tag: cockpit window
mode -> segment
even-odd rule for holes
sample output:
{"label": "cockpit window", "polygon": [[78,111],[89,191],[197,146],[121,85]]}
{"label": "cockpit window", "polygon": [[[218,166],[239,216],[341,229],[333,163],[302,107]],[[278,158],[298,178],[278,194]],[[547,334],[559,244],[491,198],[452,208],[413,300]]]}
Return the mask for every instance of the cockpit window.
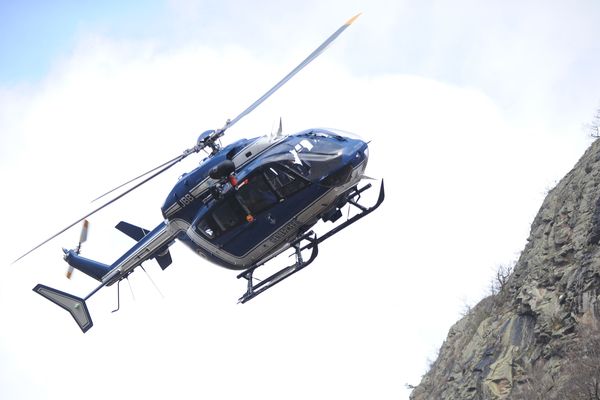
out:
{"label": "cockpit window", "polygon": [[343,166],[344,148],[346,139],[330,133],[314,132],[310,132],[291,139],[285,146],[281,146],[281,151],[273,154],[269,156],[268,161],[275,164],[281,165],[283,169],[291,171],[294,176],[299,176],[310,182],[315,182],[319,181],[334,171]]}
{"label": "cockpit window", "polygon": [[306,181],[279,167],[273,166],[265,169],[265,176],[269,182],[282,198],[286,198],[299,191],[307,185]]}

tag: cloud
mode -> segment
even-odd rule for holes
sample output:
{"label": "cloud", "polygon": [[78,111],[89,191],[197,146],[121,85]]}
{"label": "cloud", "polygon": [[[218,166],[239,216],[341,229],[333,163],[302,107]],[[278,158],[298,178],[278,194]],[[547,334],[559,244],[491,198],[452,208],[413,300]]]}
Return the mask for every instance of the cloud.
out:
{"label": "cloud", "polygon": [[[65,312],[37,297],[29,290],[39,281],[80,295],[93,289],[93,283],[78,274],[73,282],[64,282],[60,248],[76,244],[77,229],[62,236],[17,265],[4,268],[7,279],[0,280],[0,311],[8,328],[0,332],[1,369],[10,369],[22,387],[0,386],[3,394],[18,390],[24,398],[44,393],[46,397],[78,398],[93,385],[92,399],[118,394],[154,398],[195,393],[212,398],[251,397],[248,387],[260,386],[260,398],[353,397],[385,398],[406,395],[402,383],[417,383],[433,343],[440,343],[464,302],[482,296],[492,264],[505,261],[524,244],[529,222],[541,202],[543,186],[566,171],[581,152],[581,144],[524,126],[484,91],[408,74],[360,75],[327,53],[231,130],[225,140],[266,134],[282,115],[287,134],[313,126],[329,126],[356,132],[372,140],[368,175],[385,178],[388,198],[380,210],[329,241],[313,265],[244,307],[233,304],[244,288],[233,273],[208,265],[178,244],[172,248],[174,264],[164,272],[148,267],[167,299],[161,300],[140,270],[130,277],[138,299],[134,303],[123,286],[123,309],[114,315],[114,287],[89,300],[96,327],[83,337]],[[5,220],[1,241],[10,245],[2,255],[3,264],[92,207],[86,202],[105,190],[182,152],[204,130],[218,127],[244,109],[299,61],[294,48],[274,61],[235,46],[215,48],[197,44],[166,48],[157,42],[116,40],[89,34],[36,88],[12,88],[0,97],[2,148],[15,150],[2,163],[3,182],[13,195],[2,197]],[[191,158],[169,174],[94,217],[85,256],[109,263],[133,243],[112,228],[121,218],[149,228],[161,221],[159,206],[178,175],[196,166]],[[97,387],[97,377],[108,373],[128,376],[111,385]],[[70,387],[62,385],[70,373]]]}

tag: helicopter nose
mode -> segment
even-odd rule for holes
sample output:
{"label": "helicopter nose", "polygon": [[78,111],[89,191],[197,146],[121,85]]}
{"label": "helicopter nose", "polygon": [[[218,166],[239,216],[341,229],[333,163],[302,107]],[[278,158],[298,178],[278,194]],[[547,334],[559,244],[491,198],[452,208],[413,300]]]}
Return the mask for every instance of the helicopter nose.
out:
{"label": "helicopter nose", "polygon": [[363,155],[365,160],[368,160],[369,156],[369,150],[368,146],[365,146],[365,149],[363,151]]}

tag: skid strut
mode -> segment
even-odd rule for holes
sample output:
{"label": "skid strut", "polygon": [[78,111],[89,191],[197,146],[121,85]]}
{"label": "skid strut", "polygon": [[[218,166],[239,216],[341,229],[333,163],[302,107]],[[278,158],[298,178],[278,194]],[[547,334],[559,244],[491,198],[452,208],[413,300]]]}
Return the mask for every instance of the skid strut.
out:
{"label": "skid strut", "polygon": [[[293,265],[285,267],[263,280],[255,284],[253,274],[256,269],[264,265],[269,259],[260,261],[238,275],[237,278],[243,278],[247,280],[247,288],[246,293],[237,301],[240,303],[245,303],[271,287],[299,271],[312,263],[318,254],[318,245],[324,241],[370,213],[379,207],[385,198],[384,185],[382,180],[378,199],[375,205],[369,208],[362,206],[358,202],[362,193],[370,188],[372,184],[368,184],[361,188],[355,188],[349,194],[346,201],[360,210],[360,212],[319,237],[312,231],[307,232],[291,243],[290,248],[294,248],[296,261]],[[310,256],[306,262],[302,256],[302,250],[312,249]],[[303,242],[309,242],[303,245]]]}
{"label": "skid strut", "polygon": [[[266,263],[256,264],[249,268],[237,276],[237,278],[245,278],[248,283],[246,293],[237,302],[244,303],[255,297],[266,290],[304,268],[312,263],[318,254],[318,240],[316,234],[310,231],[297,240],[292,246],[295,248],[295,263],[282,269],[265,279],[255,284],[253,275],[254,271]],[[312,251],[308,259],[304,260],[301,253],[302,249],[300,243],[306,239],[311,245]]]}

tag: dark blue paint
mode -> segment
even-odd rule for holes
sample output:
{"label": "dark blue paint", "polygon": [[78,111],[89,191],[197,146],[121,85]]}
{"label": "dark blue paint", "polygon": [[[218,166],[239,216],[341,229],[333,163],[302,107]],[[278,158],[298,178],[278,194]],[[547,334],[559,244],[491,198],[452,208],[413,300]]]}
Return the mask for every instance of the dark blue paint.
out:
{"label": "dark blue paint", "polygon": [[[181,177],[167,197],[162,208],[163,215],[171,219],[180,219],[190,225],[196,232],[221,250],[235,257],[242,257],[295,218],[303,210],[329,190],[328,177],[353,168],[364,161],[364,152],[367,148],[367,144],[361,140],[339,135],[334,132],[322,129],[310,129],[286,137],[245,164],[237,167],[235,174],[240,182],[256,173],[274,165],[289,171],[298,179],[307,181],[305,188],[255,215],[252,222],[244,221],[215,237],[208,237],[194,228],[213,210],[236,193],[235,189],[228,185],[222,199],[214,199],[208,190],[186,204],[180,201],[195,187],[207,178],[210,170],[224,160],[233,158],[241,151],[248,151],[248,146],[258,139],[241,140],[226,147],[201,163],[196,169]],[[242,269],[248,266],[234,265],[198,246],[183,232],[177,237],[185,244],[212,262],[230,269]],[[301,234],[317,222],[317,218],[307,226],[294,228],[294,234]],[[323,210],[323,215],[330,212],[332,208],[343,205],[346,199],[340,199],[329,208]],[[167,210],[179,201],[179,211],[167,216]],[[308,141],[310,149],[302,148]],[[302,162],[303,168],[298,163],[298,157]]]}
{"label": "dark blue paint", "polygon": [[110,271],[111,267],[108,265],[83,257],[79,255],[73,250],[65,250],[65,260],[69,265],[95,279],[100,281],[103,276]]}

